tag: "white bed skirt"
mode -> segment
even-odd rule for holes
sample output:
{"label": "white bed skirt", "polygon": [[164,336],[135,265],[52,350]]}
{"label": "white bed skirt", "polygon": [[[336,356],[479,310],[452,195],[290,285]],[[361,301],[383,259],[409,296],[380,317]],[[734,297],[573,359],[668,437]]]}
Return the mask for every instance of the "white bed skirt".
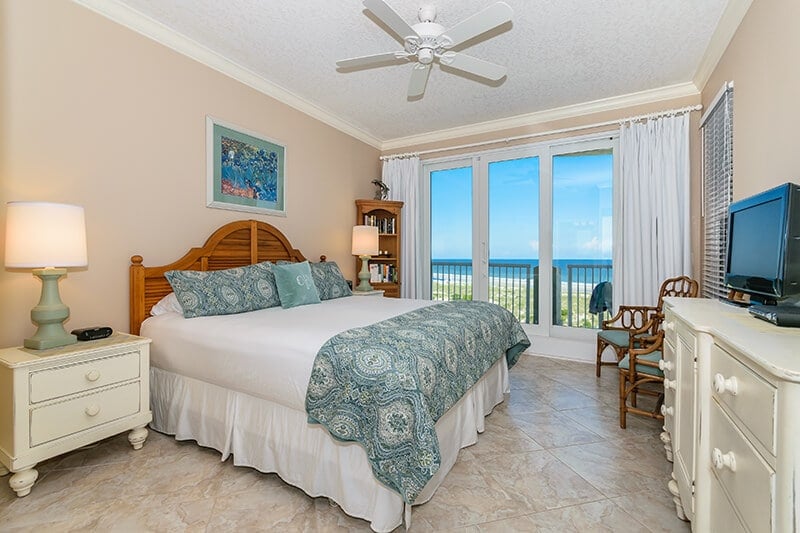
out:
{"label": "white bed skirt", "polygon": [[[404,522],[407,528],[411,522],[411,505],[407,510],[401,496],[375,479],[363,448],[358,443],[346,443],[333,439],[322,426],[307,423],[307,414],[267,400],[152,367],[150,372],[152,421],[151,427],[157,431],[175,436],[179,440],[196,440],[200,445],[221,451],[223,461],[232,453],[234,465],[252,467],[262,472],[276,473],[286,482],[300,488],[312,497],[325,496],[336,502],[347,514],[369,521],[373,530],[380,532],[391,531]],[[424,503],[430,499],[456,461],[460,449],[477,442],[477,433],[484,432],[484,419],[509,391],[508,368],[503,356],[435,425],[440,444],[441,467],[419,495],[414,505]]]}

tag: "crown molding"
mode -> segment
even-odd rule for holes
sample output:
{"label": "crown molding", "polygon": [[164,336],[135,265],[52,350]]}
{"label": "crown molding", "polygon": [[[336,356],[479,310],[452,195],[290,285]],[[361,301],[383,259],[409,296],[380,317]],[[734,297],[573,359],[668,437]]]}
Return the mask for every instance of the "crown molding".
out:
{"label": "crown molding", "polygon": [[567,106],[491,121],[484,122],[385,141],[381,145],[382,152],[428,143],[440,142],[468,136],[477,135],[583,116],[600,112],[619,110],[639,105],[685,97],[700,95],[699,89],[692,83],[688,82],[670,86]]}
{"label": "crown molding", "polygon": [[750,7],[753,0],[729,0],[700,63],[693,77],[694,84],[702,90],[705,86]]}
{"label": "crown molding", "polygon": [[380,140],[333,114],[258,75],[253,71],[230,60],[159,22],[114,0],[72,0],[73,2],[105,17],[154,41],[240,82],[266,95],[275,99],[373,147],[381,149],[382,144]]}

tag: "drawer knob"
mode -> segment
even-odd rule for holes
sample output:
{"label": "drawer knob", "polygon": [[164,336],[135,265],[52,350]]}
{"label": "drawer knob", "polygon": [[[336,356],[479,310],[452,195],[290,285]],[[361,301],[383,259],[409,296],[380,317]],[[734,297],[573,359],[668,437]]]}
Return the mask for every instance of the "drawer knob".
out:
{"label": "drawer knob", "polygon": [[677,384],[677,380],[673,380],[665,379],[664,382],[664,389],[666,390],[673,389],[671,390],[676,390]]}
{"label": "drawer knob", "polygon": [[95,416],[100,412],[100,408],[97,404],[93,404],[85,408],[85,414],[91,417]]}
{"label": "drawer knob", "polygon": [[733,472],[737,471],[736,470],[736,462],[734,453],[732,451],[727,453],[723,454],[720,449],[714,448],[712,451],[712,461],[715,467],[719,470],[727,468]]}
{"label": "drawer knob", "polygon": [[675,330],[675,326],[674,322],[666,322],[665,327],[665,329],[669,331],[673,331]]}
{"label": "drawer knob", "polygon": [[736,377],[725,378],[722,374],[716,373],[713,380],[713,387],[717,394],[722,394],[729,393],[735,396],[738,392],[738,381]]}
{"label": "drawer knob", "polygon": [[660,409],[661,415],[664,416],[673,416],[674,412],[674,407],[670,406],[670,407],[665,406],[667,405],[662,405]]}
{"label": "drawer knob", "polygon": [[658,368],[662,371],[672,371],[674,367],[673,363],[671,361],[667,361],[662,359],[660,359],[658,363]]}
{"label": "drawer knob", "polygon": [[100,372],[96,370],[91,370],[85,374],[85,377],[88,381],[93,382],[98,380],[100,376]]}

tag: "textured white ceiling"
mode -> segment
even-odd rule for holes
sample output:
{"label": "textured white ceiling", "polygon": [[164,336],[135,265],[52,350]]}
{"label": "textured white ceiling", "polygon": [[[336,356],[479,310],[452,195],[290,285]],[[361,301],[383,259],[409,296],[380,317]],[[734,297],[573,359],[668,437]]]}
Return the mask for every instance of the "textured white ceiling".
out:
{"label": "textured white ceiling", "polygon": [[[158,22],[307,101],[380,141],[410,136],[690,82],[706,50],[728,0],[505,0],[515,12],[512,24],[462,50],[467,54],[506,66],[509,74],[501,83],[486,84],[434,65],[423,99],[408,101],[406,94],[411,63],[346,73],[336,72],[336,60],[402,49],[400,43],[382,28],[378,20],[356,0],[337,1],[327,0],[118,0],[122,4]],[[491,4],[494,0],[437,0],[438,22],[447,28]],[[386,0],[406,21],[415,23],[420,1]]]}

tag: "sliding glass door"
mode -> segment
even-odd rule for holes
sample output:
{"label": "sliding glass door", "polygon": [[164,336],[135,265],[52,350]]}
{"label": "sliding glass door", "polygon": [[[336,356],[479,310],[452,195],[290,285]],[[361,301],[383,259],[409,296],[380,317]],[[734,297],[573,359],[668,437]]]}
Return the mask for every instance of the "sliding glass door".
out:
{"label": "sliding glass door", "polygon": [[430,204],[430,282],[431,300],[471,300],[473,296],[473,175],[471,162],[467,161],[444,167],[440,169],[431,168],[428,179]]}
{"label": "sliding glass door", "polygon": [[600,283],[611,282],[612,269],[613,159],[612,148],[605,143],[594,143],[584,147],[566,146],[563,152],[556,150],[552,157],[552,255],[553,275],[558,281],[559,312],[554,319],[554,325],[578,328],[598,328],[601,320],[609,316],[603,312],[602,300],[590,306],[593,291]]}
{"label": "sliding glass door", "polygon": [[426,218],[431,235],[423,252],[429,259],[430,298],[438,300],[477,299],[494,302],[508,309],[536,334],[575,336],[570,331],[584,330],[583,337],[603,319],[602,304],[590,306],[592,293],[598,284],[612,280],[614,141],[607,137],[599,140],[536,145],[425,164]]}
{"label": "sliding glass door", "polygon": [[488,179],[488,239],[481,239],[482,244],[488,242],[488,267],[485,286],[481,292],[487,300],[498,304],[509,310],[523,323],[538,323],[538,288],[537,284],[539,251],[539,156],[489,161],[486,168]]}
{"label": "sliding glass door", "polygon": [[538,256],[540,156],[531,154],[529,150],[516,150],[502,157],[461,159],[426,165],[426,194],[428,198],[430,297],[435,300],[478,299],[497,303],[512,312],[522,323],[537,324],[539,319]]}

